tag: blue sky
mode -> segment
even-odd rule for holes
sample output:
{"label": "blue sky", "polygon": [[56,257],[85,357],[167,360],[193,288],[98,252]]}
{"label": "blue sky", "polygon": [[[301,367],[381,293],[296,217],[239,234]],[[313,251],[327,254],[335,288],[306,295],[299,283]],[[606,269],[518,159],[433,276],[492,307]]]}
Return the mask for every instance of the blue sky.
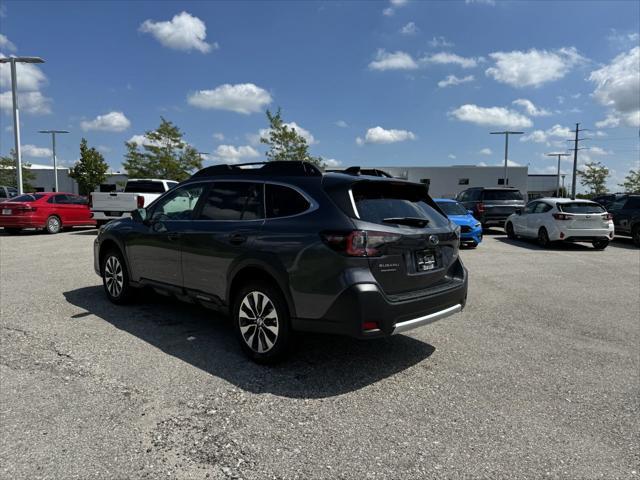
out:
{"label": "blue sky", "polygon": [[[113,169],[120,169],[126,139],[144,140],[141,134],[158,126],[161,115],[177,124],[185,132],[187,141],[208,155],[206,162],[261,160],[263,149],[255,140],[266,125],[264,109],[282,107],[286,122],[293,122],[312,141],[311,152],[344,165],[406,165],[499,164],[503,157],[503,137],[488,135],[492,130],[517,129],[527,133],[511,143],[510,160],[529,167],[531,172],[553,172],[555,161],[544,153],[564,150],[576,121],[590,130],[581,161],[599,160],[612,170],[611,188],[638,164],[640,116],[640,2],[631,1],[576,2],[426,1],[396,0],[375,2],[203,2],[57,2],[1,1],[0,15],[0,52],[4,55],[39,55],[47,61],[42,67],[19,70],[23,157],[34,163],[49,163],[50,138],[36,132],[41,129],[66,129],[72,132],[58,141],[58,158],[68,165],[76,160],[81,136],[100,149]],[[0,150],[4,155],[13,147],[8,76],[4,66],[0,78]]]}

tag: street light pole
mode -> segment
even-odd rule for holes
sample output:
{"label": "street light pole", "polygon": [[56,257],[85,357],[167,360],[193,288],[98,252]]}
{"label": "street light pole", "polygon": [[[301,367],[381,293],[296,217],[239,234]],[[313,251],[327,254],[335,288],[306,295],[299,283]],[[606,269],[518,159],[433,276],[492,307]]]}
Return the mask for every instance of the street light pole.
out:
{"label": "street light pole", "polygon": [[522,134],[525,132],[513,131],[502,131],[500,132],[490,132],[490,134],[500,134],[505,135],[505,149],[504,164],[504,168],[503,185],[506,186],[508,185],[508,155],[509,135],[517,135]]}
{"label": "street light pole", "polygon": [[16,63],[45,63],[40,57],[4,57],[0,59],[0,64],[9,63],[11,71],[12,95],[13,110],[14,130],[14,135],[16,162],[17,186],[18,194],[23,194],[22,165],[20,139],[20,131],[19,110],[17,94],[17,84]]}
{"label": "street light pole", "polygon": [[560,181],[561,169],[560,167],[561,157],[566,156],[570,156],[570,154],[568,153],[547,153],[546,156],[557,156],[558,165],[557,168],[557,174],[556,191],[556,195],[559,196],[560,194]]}
{"label": "street light pole", "polygon": [[60,130],[42,130],[38,132],[41,133],[52,134],[52,149],[54,172],[54,177],[55,191],[57,192],[59,191],[58,180],[57,167],[56,144],[56,133],[61,133],[59,134],[69,133],[68,131]]}

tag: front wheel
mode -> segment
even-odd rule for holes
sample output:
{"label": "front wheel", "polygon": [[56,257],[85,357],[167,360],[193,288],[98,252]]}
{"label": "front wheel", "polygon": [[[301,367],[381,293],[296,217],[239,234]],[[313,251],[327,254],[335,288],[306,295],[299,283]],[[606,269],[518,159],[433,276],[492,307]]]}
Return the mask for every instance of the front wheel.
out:
{"label": "front wheel", "polygon": [[127,270],[122,256],[119,251],[114,249],[109,251],[103,256],[101,268],[104,289],[107,296],[110,301],[116,304],[121,304],[125,303],[131,298],[133,288],[130,284]]}
{"label": "front wheel", "polygon": [[544,248],[549,248],[550,246],[550,242],[548,234],[547,229],[543,227],[539,230],[537,239],[539,245]]}
{"label": "front wheel", "polygon": [[233,314],[234,326],[237,337],[244,352],[249,358],[258,363],[272,363],[282,358],[288,351],[290,335],[290,319],[288,309],[283,296],[278,289],[261,283],[250,283],[238,292],[234,305]]}
{"label": "front wheel", "polygon": [[602,240],[596,240],[592,242],[593,247],[597,250],[603,250],[608,247],[609,241],[604,239]]}
{"label": "front wheel", "polygon": [[633,229],[632,231],[632,235],[633,243],[638,247],[640,247],[640,225],[636,225]]}

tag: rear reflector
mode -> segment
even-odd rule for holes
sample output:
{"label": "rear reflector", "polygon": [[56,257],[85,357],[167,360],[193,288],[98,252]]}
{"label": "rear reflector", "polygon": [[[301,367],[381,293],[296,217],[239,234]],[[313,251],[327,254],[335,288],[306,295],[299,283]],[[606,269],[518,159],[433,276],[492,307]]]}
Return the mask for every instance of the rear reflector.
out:
{"label": "rear reflector", "polygon": [[137,207],[140,208],[144,208],[145,199],[144,197],[139,195],[137,198]]}
{"label": "rear reflector", "polygon": [[553,216],[556,220],[569,220],[573,219],[573,215],[568,214],[564,213],[554,213]]}
{"label": "rear reflector", "polygon": [[378,323],[369,321],[370,322],[364,322],[363,325],[363,330],[366,331],[371,330],[375,330],[379,329]]}

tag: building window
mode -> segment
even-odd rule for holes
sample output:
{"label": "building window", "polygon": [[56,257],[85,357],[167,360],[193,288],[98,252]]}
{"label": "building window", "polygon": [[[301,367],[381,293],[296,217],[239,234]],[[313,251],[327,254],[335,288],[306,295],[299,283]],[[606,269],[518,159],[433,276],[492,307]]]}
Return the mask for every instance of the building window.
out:
{"label": "building window", "polygon": [[430,185],[430,179],[428,178],[422,178],[424,179],[420,179],[420,183],[428,185]]}
{"label": "building window", "polygon": [[469,179],[467,178],[460,178],[458,182],[459,185],[469,185]]}
{"label": "building window", "polygon": [[[503,185],[505,184],[504,179],[505,178],[498,178],[498,185]],[[509,183],[509,181],[507,177],[507,186]]]}

